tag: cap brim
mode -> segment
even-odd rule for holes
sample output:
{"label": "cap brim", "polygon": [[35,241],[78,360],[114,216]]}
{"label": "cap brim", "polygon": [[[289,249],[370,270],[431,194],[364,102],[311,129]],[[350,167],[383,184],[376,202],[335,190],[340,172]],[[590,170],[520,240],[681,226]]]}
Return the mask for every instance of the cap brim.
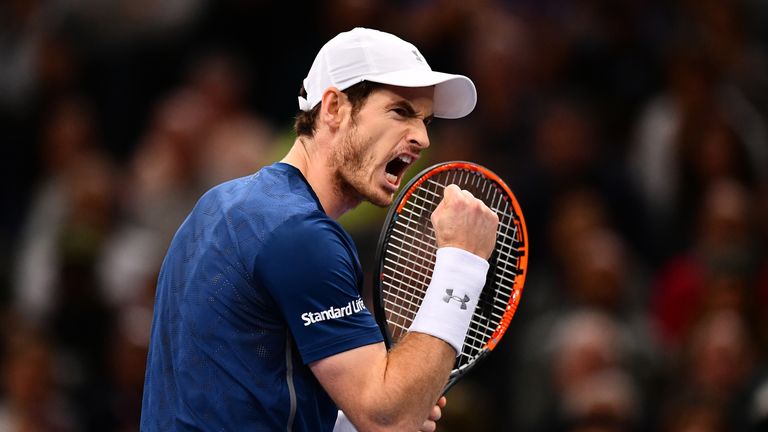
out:
{"label": "cap brim", "polygon": [[435,117],[450,119],[455,119],[463,117],[471,113],[477,103],[477,95],[474,83],[468,78],[464,76],[421,69],[412,69],[362,77],[364,80],[383,84],[405,87],[424,87],[435,86],[435,90],[433,106],[433,113]]}

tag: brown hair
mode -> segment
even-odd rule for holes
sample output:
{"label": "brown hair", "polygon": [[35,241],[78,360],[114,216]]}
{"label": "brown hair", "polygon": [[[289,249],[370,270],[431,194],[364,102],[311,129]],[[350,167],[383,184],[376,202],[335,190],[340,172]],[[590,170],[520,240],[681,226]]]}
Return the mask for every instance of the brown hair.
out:
{"label": "brown hair", "polygon": [[[367,81],[363,81],[342,91],[346,94],[352,105],[352,113],[353,117],[358,113],[370,94],[375,90],[382,87],[384,85]],[[319,102],[313,109],[307,112],[303,111],[299,111],[295,118],[294,125],[294,130],[297,135],[313,136],[315,131],[315,126],[318,113],[321,104]],[[306,98],[307,94],[303,86],[300,89],[299,95]]]}

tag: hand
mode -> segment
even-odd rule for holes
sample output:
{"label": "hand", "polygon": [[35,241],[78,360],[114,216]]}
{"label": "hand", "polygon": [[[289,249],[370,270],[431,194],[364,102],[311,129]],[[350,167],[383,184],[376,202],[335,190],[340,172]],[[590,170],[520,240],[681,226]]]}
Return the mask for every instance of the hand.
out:
{"label": "hand", "polygon": [[441,418],[442,408],[445,408],[447,401],[443,395],[437,402],[437,404],[433,407],[429,417],[424,422],[420,428],[418,432],[434,432],[437,426],[436,422]]}
{"label": "hand", "polygon": [[458,247],[485,259],[489,258],[495,246],[497,229],[499,221],[497,215],[480,200],[476,198],[468,191],[462,190],[457,186],[452,184],[444,188],[444,197],[431,216],[432,224],[435,230],[437,247]]}

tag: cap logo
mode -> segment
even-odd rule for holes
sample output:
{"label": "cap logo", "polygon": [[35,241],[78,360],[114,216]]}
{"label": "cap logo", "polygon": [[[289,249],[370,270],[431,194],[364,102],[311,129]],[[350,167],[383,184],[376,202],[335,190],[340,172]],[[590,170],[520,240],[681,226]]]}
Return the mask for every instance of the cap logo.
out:
{"label": "cap logo", "polygon": [[417,61],[421,63],[424,63],[424,61],[423,59],[417,50],[413,50],[411,51],[416,58]]}

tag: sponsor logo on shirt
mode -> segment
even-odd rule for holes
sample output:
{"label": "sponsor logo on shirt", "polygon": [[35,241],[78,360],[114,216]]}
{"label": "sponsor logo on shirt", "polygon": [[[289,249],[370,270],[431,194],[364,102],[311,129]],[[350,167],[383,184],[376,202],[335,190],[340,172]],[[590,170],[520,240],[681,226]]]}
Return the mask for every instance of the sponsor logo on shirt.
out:
{"label": "sponsor logo on shirt", "polygon": [[333,319],[337,319],[354,314],[366,309],[366,308],[361,297],[357,299],[349,302],[346,306],[340,307],[330,307],[329,309],[317,312],[306,312],[301,315],[301,319],[303,320],[305,327],[315,323]]}

